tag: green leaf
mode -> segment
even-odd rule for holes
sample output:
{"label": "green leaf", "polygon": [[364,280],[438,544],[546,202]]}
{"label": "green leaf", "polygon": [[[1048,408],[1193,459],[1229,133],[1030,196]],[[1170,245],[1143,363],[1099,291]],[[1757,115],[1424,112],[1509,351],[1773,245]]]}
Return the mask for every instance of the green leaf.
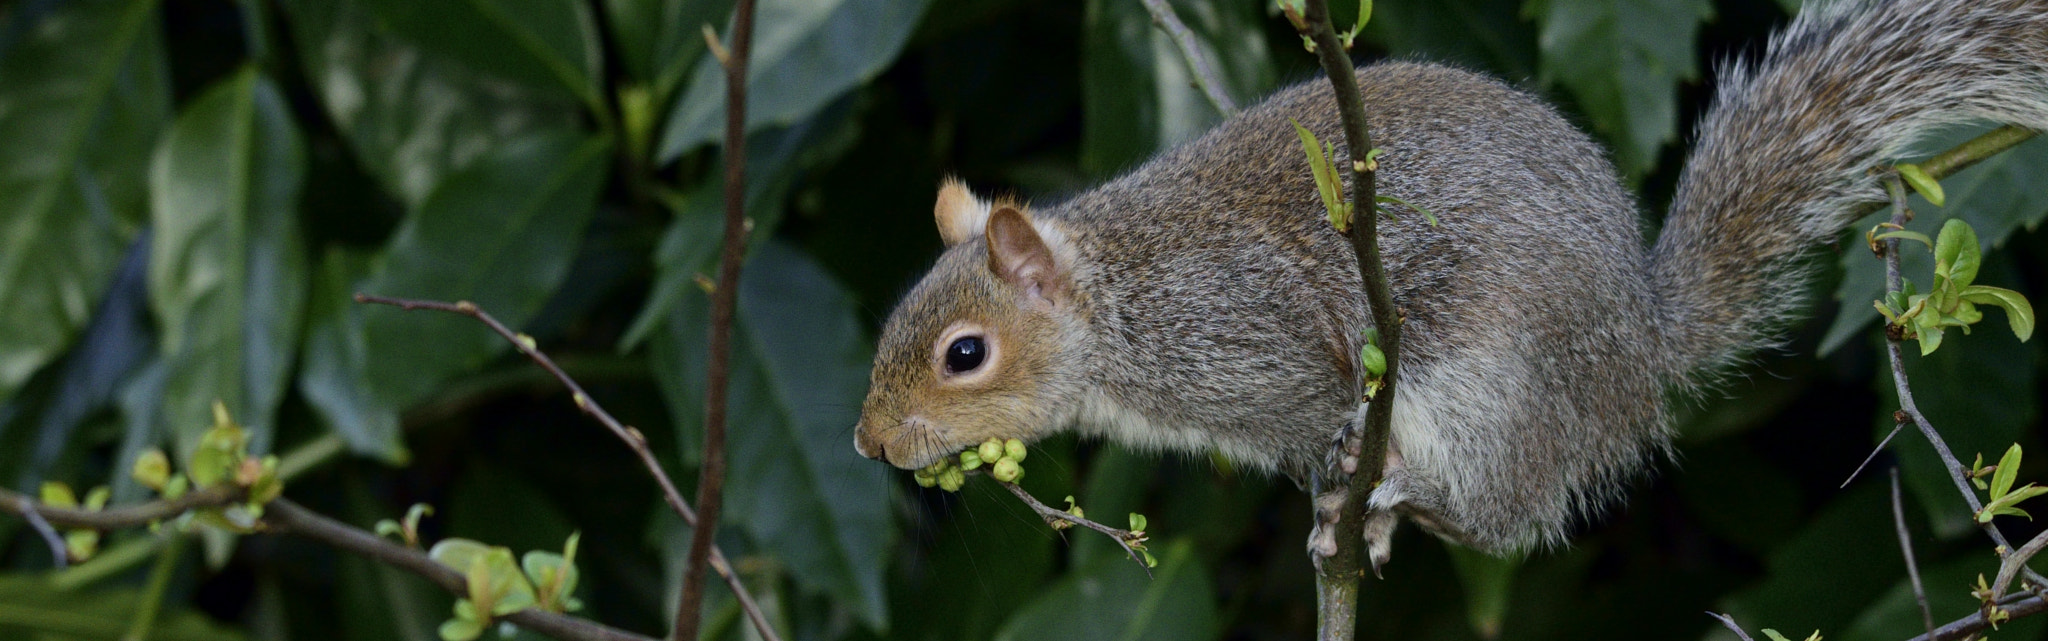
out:
{"label": "green leaf", "polygon": [[1660,149],[1678,138],[1678,86],[1699,77],[1694,44],[1699,25],[1713,17],[1713,4],[1705,0],[1533,0],[1525,7],[1524,16],[1535,19],[1541,29],[1537,40],[1543,64],[1538,77],[1543,84],[1568,89],[1598,135],[1611,145],[1618,167],[1629,176],[1642,176],[1655,167]]}
{"label": "green leaf", "polygon": [[1937,207],[1942,206],[1946,200],[1941,184],[1917,165],[1908,163],[1903,163],[1895,166],[1902,179],[1917,192]]}
{"label": "green leaf", "polygon": [[394,297],[471,301],[515,330],[528,322],[563,281],[579,244],[563,240],[581,238],[610,164],[609,140],[560,133],[521,140],[445,180],[400,228],[367,275],[352,284],[348,260],[331,254],[313,307],[299,384],[316,410],[358,452],[394,459],[403,456],[397,432],[398,411],[429,394],[449,375],[475,369],[510,345],[474,319],[452,314],[405,312],[391,307],[367,307],[346,302],[351,291]]}
{"label": "green leaf", "polygon": [[1763,629],[1762,632],[1772,641],[1790,641],[1790,639],[1773,629]]}
{"label": "green leaf", "polygon": [[[445,641],[470,641],[479,637],[484,629],[485,623],[474,618],[463,618],[458,616],[445,621],[438,629],[438,635]],[[463,605],[468,601],[461,601]]]}
{"label": "green leaf", "polygon": [[1042,591],[1039,597],[1019,609],[993,638],[999,641],[1064,640],[1068,639],[1171,640],[1199,641],[1218,638],[1222,632],[1210,579],[1194,553],[1194,545],[1185,539],[1161,547],[1160,562],[1148,581],[1145,571],[1123,557],[1104,558],[1069,575]]}
{"label": "green leaf", "polygon": [[0,157],[0,275],[0,401],[10,398],[28,377],[56,357],[85,324],[119,264],[123,251],[146,215],[145,173],[150,150],[170,113],[170,88],[154,1],[84,0],[64,3],[24,3],[7,14],[0,41]]}
{"label": "green leaf", "polygon": [[[1167,33],[1153,25],[1151,15],[1141,2],[1118,0],[1087,0],[1082,28],[1081,73],[1082,124],[1081,169],[1091,176],[1105,177],[1125,170],[1168,146],[1194,138],[1222,120],[1222,115],[1193,83],[1189,65]],[[1222,85],[1221,91],[1243,105],[1271,90],[1278,79],[1264,33],[1267,24],[1258,3],[1223,0],[1168,0],[1195,37]]]}
{"label": "green leaf", "polygon": [[[848,294],[808,257],[772,241],[751,255],[742,273],[734,333],[728,434],[731,469],[727,487],[727,513],[750,537],[786,564],[800,586],[832,595],[870,626],[886,626],[885,555],[873,553],[893,541],[888,468],[858,456],[842,439],[866,391],[871,353]],[[708,302],[700,290],[691,290],[652,344],[654,367],[683,443],[701,442]]]}
{"label": "green leaf", "polygon": [[1977,516],[1978,523],[1989,523],[1993,517],[2001,515],[2014,515],[2023,517],[2031,520],[2031,516],[2015,506],[2019,503],[2031,498],[2048,492],[2048,487],[2037,486],[2030,483],[1987,503]]}
{"label": "green leaf", "polygon": [[1342,182],[1333,166],[1329,152],[1312,132],[1293,118],[1289,118],[1300,140],[1316,183],[1318,193],[1326,209],[1326,214],[1331,225],[1340,232],[1347,230],[1350,222],[1346,210],[1348,204],[1342,194]]}
{"label": "green leaf", "polygon": [[532,87],[562,91],[592,105],[602,105],[595,86],[599,73],[599,38],[587,3],[556,0],[447,0],[424,2],[405,0],[368,0],[365,5],[378,19],[378,23],[418,46],[463,63],[477,71],[518,81]]}
{"label": "green leaf", "polygon": [[1935,274],[1949,279],[1959,286],[1968,286],[1975,278],[1981,263],[1981,253],[1976,233],[1968,223],[1958,218],[1951,218],[1944,223],[1936,240],[1935,253],[1936,259]]}
{"label": "green leaf", "polygon": [[180,455],[189,457],[209,424],[211,404],[220,400],[250,430],[258,451],[268,451],[274,413],[287,387],[310,278],[296,209],[305,166],[303,143],[279,90],[250,66],[214,86],[188,104],[157,150],[151,173],[153,234],[150,261],[150,291],[169,374],[162,411],[176,439]]}
{"label": "green leaf", "polygon": [[[286,0],[282,1],[305,77],[316,81],[309,85],[364,169],[411,210],[415,210],[447,175],[497,153],[499,147],[551,130],[565,130],[580,126],[579,103],[561,92],[498,81],[494,76],[443,56],[434,55],[376,25],[376,18],[363,0]],[[561,3],[566,11],[575,3]],[[429,4],[454,4],[441,0]]]}
{"label": "green leaf", "polygon": [[1467,619],[1476,634],[1483,639],[1499,638],[1512,591],[1513,581],[1523,561],[1519,558],[1499,558],[1456,545],[1445,545],[1464,591]]}
{"label": "green leaf", "polygon": [[66,483],[53,481],[44,481],[40,487],[39,492],[39,501],[46,505],[61,508],[76,508],[79,504],[74,491]]}
{"label": "green leaf", "polygon": [[[1940,429],[1949,446],[1956,452],[2003,452],[2021,440],[2037,419],[2040,400],[2037,362],[2039,350],[2029,349],[2003,333],[1988,332],[1946,346],[1934,355],[1905,357],[1905,370],[1920,411]],[[1956,498],[1956,488],[1945,465],[1924,438],[1899,438],[1893,446],[1899,458],[1905,485],[1925,511],[1935,534],[1946,538],[1974,531],[1969,511]],[[1879,367],[1871,382],[1880,394],[1877,407],[1898,407],[1890,369]],[[1878,412],[1872,422],[1873,440],[1891,431],[1894,423],[1889,412]],[[2009,264],[1995,260],[1986,269],[1987,278],[2003,282],[2013,277]]]}
{"label": "green leaf", "polygon": [[1931,252],[1934,248],[1934,242],[1925,234],[1908,231],[1894,231],[1876,235],[1875,238],[1879,240],[1898,239],[1907,240],[1911,240],[1923,243]]}
{"label": "green leaf", "polygon": [[[1948,204],[1946,211],[1969,222],[1980,237],[1981,247],[1994,248],[2004,243],[2014,231],[2039,225],[2048,215],[2048,190],[2039,189],[2040,176],[2048,174],[2048,143],[2034,139],[1944,179]],[[1842,302],[1874,300],[1884,296],[1885,263],[1865,252],[1844,251],[1840,258],[1845,274],[1833,297]],[[1823,338],[1819,353],[1827,355],[1861,334],[1862,329],[1879,315],[1856,304],[1844,304]],[[1900,265],[1903,274],[1928,274],[1933,267],[1930,254],[1905,251]],[[1926,148],[1940,149],[1960,143],[1982,130],[1965,130],[1933,140]],[[1868,229],[1890,215],[1879,212],[1860,221],[1852,228]],[[1930,216],[1909,225],[1930,232],[1937,222]],[[1914,195],[1915,208],[1924,210],[1924,199]]]}
{"label": "green leaf", "polygon": [[1421,57],[1488,71],[1497,78],[1528,78],[1536,75],[1538,50],[1534,30],[1528,28],[1521,16],[1522,3],[1518,0],[1440,0],[1428,3],[1406,2],[1376,3],[1367,33],[1384,45],[1391,57],[1410,59]]}
{"label": "green leaf", "polygon": [[2016,475],[2021,463],[2023,454],[2021,446],[2015,443],[2003,454],[1994,472],[1988,494],[1993,501],[2003,497],[2008,493],[2016,479]]}
{"label": "green leaf", "polygon": [[2016,337],[2023,342],[2029,339],[2035,325],[2035,318],[2033,308],[2024,296],[2015,291],[1995,287],[1974,285],[1965,288],[1959,293],[1965,302],[1983,305],[1995,305],[2005,310],[2009,324]]}
{"label": "green leaf", "polygon": [[[928,6],[927,0],[768,0],[759,4],[747,85],[746,129],[749,133],[771,126],[788,126],[810,118],[847,91],[875,77],[895,59]],[[724,133],[725,77],[715,58],[703,57],[668,117],[656,159],[664,164],[704,143],[717,141]],[[721,22],[720,35],[729,41]]]}

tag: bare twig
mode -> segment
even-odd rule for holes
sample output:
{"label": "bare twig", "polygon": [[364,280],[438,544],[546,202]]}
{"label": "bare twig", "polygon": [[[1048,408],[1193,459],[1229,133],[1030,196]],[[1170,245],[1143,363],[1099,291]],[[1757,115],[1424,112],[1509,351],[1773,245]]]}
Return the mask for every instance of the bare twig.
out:
{"label": "bare twig", "polygon": [[2039,553],[2044,547],[2048,547],[2048,530],[2044,530],[2019,548],[2008,554],[2003,558],[1995,581],[1992,586],[1993,599],[2002,597],[2012,581],[2031,558]]}
{"label": "bare twig", "polygon": [[997,481],[1050,524],[1055,520],[1064,521],[1099,532],[1111,538],[1135,561],[1146,571],[1148,578],[1152,576],[1149,566],[1139,552],[1128,543],[1132,540],[1142,540],[1142,536],[1129,530],[1115,528],[1054,508],[1043,503],[1014,483]]}
{"label": "bare twig", "polygon": [[1898,470],[1895,466],[1890,472],[1891,503],[1894,516],[1894,524],[1909,575],[1910,584],[1923,619],[1926,630],[1931,636],[1934,628],[1933,620],[1919,572],[1903,510]]}
{"label": "bare twig", "polygon": [[755,0],[737,0],[729,56],[720,60],[726,79],[726,120],[723,144],[725,215],[718,281],[712,296],[703,449],[696,503],[704,519],[692,530],[672,638],[678,641],[696,640],[701,618],[703,562],[708,558],[722,505],[722,490],[727,465],[725,447],[732,328],[747,228],[745,217],[745,172],[746,94],[755,10]]}
{"label": "bare twig", "polygon": [[1225,91],[1220,78],[1207,56],[1201,49],[1193,32],[1183,23],[1167,0],[1141,0],[1152,16],[1154,25],[1166,33],[1181,52],[1189,67],[1195,85],[1224,117],[1232,116],[1240,109]]}
{"label": "bare twig", "polygon": [[[658,485],[665,501],[695,532],[699,522],[699,513],[690,507],[648,447],[644,435],[637,429],[623,424],[611,415],[547,355],[538,350],[530,337],[514,332],[481,308],[467,301],[448,302],[390,298],[357,293],[354,298],[359,303],[391,305],[404,310],[433,310],[464,315],[478,320],[507,340],[521,353],[554,376],[563,386],[572,392],[572,399],[580,410],[608,429],[635,453]],[[781,641],[778,635],[723,553],[713,546],[708,564],[732,590],[750,621],[765,641]]]}
{"label": "bare twig", "polygon": [[1708,615],[1721,621],[1728,629],[1732,631],[1743,641],[1752,641],[1754,640],[1743,630],[1739,626],[1729,615],[1708,611]]}
{"label": "bare twig", "polygon": [[[1312,41],[1319,60],[1332,85],[1346,141],[1352,175],[1350,237],[1386,364],[1382,386],[1369,404],[1364,423],[1355,434],[1357,469],[1352,472],[1334,529],[1336,553],[1321,561],[1318,574],[1318,638],[1327,641],[1351,639],[1355,630],[1359,580],[1364,572],[1363,525],[1369,491],[1378,483],[1383,472],[1399,359],[1400,321],[1378,245],[1375,168],[1366,158],[1373,146],[1367,130],[1363,99],[1353,65],[1331,23],[1326,0],[1307,0],[1299,24],[1303,35]],[[1365,372],[1359,368],[1361,390]],[[1351,441],[1339,446],[1349,451]]]}
{"label": "bare twig", "polygon": [[[423,553],[316,513],[289,500],[280,498],[267,504],[263,521],[270,529],[316,540],[374,561],[418,575],[458,596],[469,594],[466,578],[462,573],[433,560]],[[530,608],[500,617],[521,627],[565,641],[655,641],[653,638],[617,629],[590,621],[534,608]]]}
{"label": "bare twig", "polygon": [[44,541],[50,550],[55,568],[62,569],[68,565],[68,547],[62,537],[36,509],[32,501],[25,495],[15,497],[16,508],[12,511],[20,515]]}
{"label": "bare twig", "polygon": [[[1909,641],[1955,641],[1970,638],[1978,632],[1991,627],[1983,612],[1980,611],[1934,629],[1930,634],[1913,638]],[[2015,619],[2048,611],[2048,601],[2044,601],[2042,597],[2034,595],[2015,595],[1999,602],[1999,608]]]}

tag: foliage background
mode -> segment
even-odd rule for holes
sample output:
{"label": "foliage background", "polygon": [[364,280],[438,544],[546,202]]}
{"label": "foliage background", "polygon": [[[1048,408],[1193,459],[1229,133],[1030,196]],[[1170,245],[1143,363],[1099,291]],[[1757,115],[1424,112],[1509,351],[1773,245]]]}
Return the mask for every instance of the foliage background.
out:
{"label": "foliage background", "polygon": [[[476,301],[537,338],[680,471],[697,460],[706,304],[692,280],[712,262],[722,90],[698,30],[730,13],[723,0],[25,0],[0,5],[0,482],[30,492],[44,480],[113,485],[117,502],[145,498],[124,470],[144,446],[189,451],[217,397],[255,430],[257,447],[314,464],[288,484],[287,495],[364,527],[421,500],[439,507],[426,532],[543,550],[582,530],[589,616],[642,631],[663,630],[687,531],[668,517],[626,451],[579,416],[551,381],[468,320],[350,305],[349,292]],[[1148,582],[1098,536],[1061,541],[997,489],[975,482],[957,496],[920,489],[849,448],[875,326],[939,247],[926,213],[941,175],[1047,202],[1082,189],[1217,121],[1170,45],[1135,0],[764,0],[749,115],[753,250],[741,296],[731,494],[720,540],[792,639],[1302,639],[1313,625],[1304,497],[1289,484],[1207,460],[1132,454],[1107,445],[1055,439],[1034,453],[1028,487],[1047,500],[1074,493],[1093,514],[1148,513],[1163,564]],[[1939,621],[1970,612],[1965,582],[1996,566],[1924,442],[1909,433],[1856,482],[1837,488],[1886,427],[1892,405],[1870,318],[1880,264],[1848,233],[1814,292],[1814,314],[1788,345],[1689,410],[1676,454],[1567,548],[1537,553],[1512,575],[1404,528],[1386,578],[1366,589],[1365,638],[1726,638],[1701,611],[1730,611],[1746,624],[1853,639],[1904,639],[1920,627],[1891,530],[1883,468],[1902,466],[1908,515]],[[1548,97],[1609,144],[1651,212],[1661,211],[1718,60],[1756,50],[1791,7],[1757,0],[1451,0],[1381,3],[1357,56],[1434,59],[1490,71]],[[171,577],[154,639],[430,639],[451,598],[410,577],[289,538],[112,534],[100,561],[58,574],[21,521],[0,518],[0,638],[117,639],[126,628],[154,566]],[[1990,327],[1912,365],[1922,406],[1963,456],[2040,443],[2041,349]],[[1983,280],[2045,298],[2048,143],[2035,142],[1948,181],[1949,208],[1919,207],[1923,232],[1954,214],[1971,219],[1989,246]],[[1241,102],[1316,75],[1285,24],[1249,0],[1174,0],[1214,53]],[[713,588],[711,637],[747,637],[722,587]],[[2040,639],[2041,624],[2023,620],[1995,636]]]}

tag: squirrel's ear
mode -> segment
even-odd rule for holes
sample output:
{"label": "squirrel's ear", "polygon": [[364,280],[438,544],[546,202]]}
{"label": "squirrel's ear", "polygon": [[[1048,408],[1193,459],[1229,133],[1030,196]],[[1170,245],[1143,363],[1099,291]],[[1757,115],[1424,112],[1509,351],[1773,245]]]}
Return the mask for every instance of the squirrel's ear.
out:
{"label": "squirrel's ear", "polygon": [[991,213],[990,203],[977,198],[957,177],[949,177],[942,183],[935,206],[935,218],[940,235],[948,247],[952,246],[981,235]]}
{"label": "squirrel's ear", "polygon": [[986,236],[990,269],[998,277],[1023,291],[1028,299],[1037,304],[1052,306],[1063,294],[1062,280],[1052,249],[1021,211],[1004,205],[988,218]]}

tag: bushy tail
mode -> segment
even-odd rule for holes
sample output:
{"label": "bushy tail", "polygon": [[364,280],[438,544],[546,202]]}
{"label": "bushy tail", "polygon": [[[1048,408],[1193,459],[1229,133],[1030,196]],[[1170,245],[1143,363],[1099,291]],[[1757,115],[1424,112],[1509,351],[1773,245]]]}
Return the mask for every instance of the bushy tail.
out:
{"label": "bushy tail", "polygon": [[1778,327],[1798,303],[1800,257],[1811,247],[1838,237],[1856,204],[1885,199],[1873,168],[1890,161],[1931,130],[1955,123],[1988,121],[2048,130],[2048,0],[1850,0],[1809,6],[1754,66],[1737,62],[1722,70],[1720,96],[1699,127],[1700,138],[1683,173],[1653,259],[1652,272],[1675,374],[1693,382],[1773,340]]}

